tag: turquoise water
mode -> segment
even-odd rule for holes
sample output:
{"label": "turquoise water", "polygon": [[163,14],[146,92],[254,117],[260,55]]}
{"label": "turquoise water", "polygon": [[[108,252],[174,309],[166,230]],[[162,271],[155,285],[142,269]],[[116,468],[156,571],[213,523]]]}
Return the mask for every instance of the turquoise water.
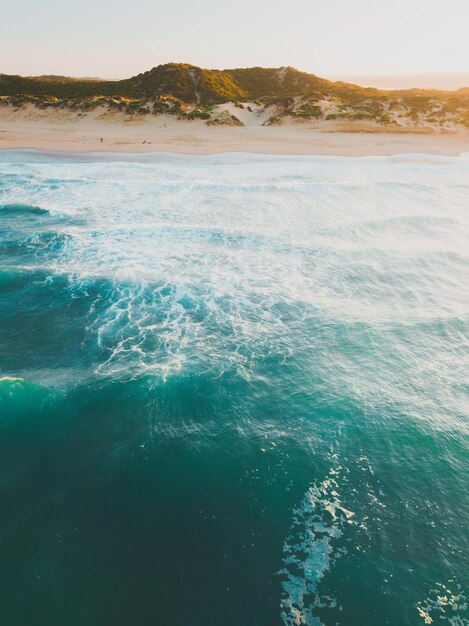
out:
{"label": "turquoise water", "polygon": [[468,415],[469,403],[469,157],[320,158],[229,155],[206,157],[61,156],[18,151],[0,153],[0,622],[6,626],[345,626],[468,625],[469,572],[467,554],[469,507]]}

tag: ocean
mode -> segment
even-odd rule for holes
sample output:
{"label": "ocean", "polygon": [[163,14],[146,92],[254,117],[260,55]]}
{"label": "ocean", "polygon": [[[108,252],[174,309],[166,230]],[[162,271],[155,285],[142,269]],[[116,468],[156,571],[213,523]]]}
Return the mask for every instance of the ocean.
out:
{"label": "ocean", "polygon": [[262,156],[239,154],[209,156],[143,155],[64,155],[26,151],[2,151],[0,161],[0,621],[3,626],[397,626],[468,626],[469,437],[469,157],[406,156],[353,158]]}

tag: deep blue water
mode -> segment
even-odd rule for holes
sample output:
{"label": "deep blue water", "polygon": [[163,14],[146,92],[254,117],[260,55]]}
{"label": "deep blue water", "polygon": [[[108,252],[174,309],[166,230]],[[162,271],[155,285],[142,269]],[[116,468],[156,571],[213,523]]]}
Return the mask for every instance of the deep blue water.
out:
{"label": "deep blue water", "polygon": [[369,626],[468,625],[469,456],[469,157],[320,158],[225,155],[210,157],[52,155],[15,151],[0,153],[0,622],[4,626]]}

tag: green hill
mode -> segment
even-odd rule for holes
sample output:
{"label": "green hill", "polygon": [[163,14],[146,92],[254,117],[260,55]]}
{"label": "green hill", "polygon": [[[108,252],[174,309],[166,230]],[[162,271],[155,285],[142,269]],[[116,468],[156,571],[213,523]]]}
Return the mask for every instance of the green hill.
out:
{"label": "green hill", "polygon": [[384,125],[407,126],[435,125],[443,131],[451,131],[453,124],[469,127],[469,88],[452,92],[416,89],[397,91],[386,91],[340,82],[335,82],[288,67],[276,68],[257,67],[220,70],[210,70],[183,63],[167,63],[125,80],[111,81],[96,79],[80,79],[58,76],[25,77],[0,74],[0,104],[20,106],[28,102],[40,107],[65,107],[80,111],[87,111],[99,105],[107,106],[130,114],[171,113],[190,119],[199,118],[210,120],[212,105],[230,102],[256,102],[261,105],[268,116],[267,124],[281,123],[286,117],[298,120],[319,119],[342,121],[368,121]]}
{"label": "green hill", "polygon": [[292,67],[276,68],[269,68],[255,67],[251,68],[227,70],[223,71],[231,77],[241,88],[249,94],[251,98],[260,98],[264,97],[297,95],[311,93],[325,93],[334,90],[334,83],[325,79],[320,78],[315,75],[301,72]]}
{"label": "green hill", "polygon": [[118,96],[138,98],[147,100],[163,95],[173,96],[187,103],[195,103],[210,104],[229,101],[247,100],[296,95],[337,93],[351,90],[362,95],[374,93],[379,94],[378,90],[368,89],[342,83],[336,83],[302,72],[290,67],[282,68],[262,68],[258,67],[241,69],[219,70],[204,69],[188,64],[171,63],[161,65],[131,78],[117,81],[107,81],[96,79],[79,79],[53,76],[27,77],[0,74],[0,96],[11,96],[25,94],[36,96],[51,96],[59,98],[75,98],[91,96]]}
{"label": "green hill", "polygon": [[15,75],[0,74],[0,96],[13,96],[25,94],[36,96],[52,96],[62,98],[76,98],[97,95],[110,95],[117,94],[122,90],[120,84],[128,81],[113,81],[83,80],[64,77],[57,78],[53,77],[23,77]]}
{"label": "green hill", "polygon": [[156,96],[171,95],[187,103],[193,103],[198,102],[208,104],[233,100],[246,99],[250,95],[227,73],[222,71],[202,69],[193,65],[172,63],[158,66],[144,73],[138,75],[126,81],[119,81],[119,89],[126,91],[126,96],[131,94],[141,98],[150,99]]}

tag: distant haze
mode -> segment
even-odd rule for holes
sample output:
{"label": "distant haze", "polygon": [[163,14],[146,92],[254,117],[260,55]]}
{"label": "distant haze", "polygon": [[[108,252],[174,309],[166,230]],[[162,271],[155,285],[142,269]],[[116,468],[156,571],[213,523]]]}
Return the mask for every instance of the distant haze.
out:
{"label": "distant haze", "polygon": [[465,87],[469,87],[469,72],[465,73],[409,74],[373,75],[368,76],[358,75],[341,75],[325,76],[331,80],[348,82],[366,87],[375,87],[381,89],[405,89],[414,88],[431,89],[456,90]]}
{"label": "distant haze", "polygon": [[22,0],[0,0],[2,27],[0,42],[0,73],[30,75],[46,74],[116,78],[129,77],[166,62],[188,62],[201,67],[219,69],[255,66],[271,67],[290,66],[319,75],[367,75],[434,72],[469,72],[469,1],[464,0],[395,0],[391,3],[374,0],[292,0],[286,3],[267,0],[239,0],[229,3],[212,0],[180,0],[176,2],[155,0],[82,0],[75,2],[48,0],[29,2]]}

